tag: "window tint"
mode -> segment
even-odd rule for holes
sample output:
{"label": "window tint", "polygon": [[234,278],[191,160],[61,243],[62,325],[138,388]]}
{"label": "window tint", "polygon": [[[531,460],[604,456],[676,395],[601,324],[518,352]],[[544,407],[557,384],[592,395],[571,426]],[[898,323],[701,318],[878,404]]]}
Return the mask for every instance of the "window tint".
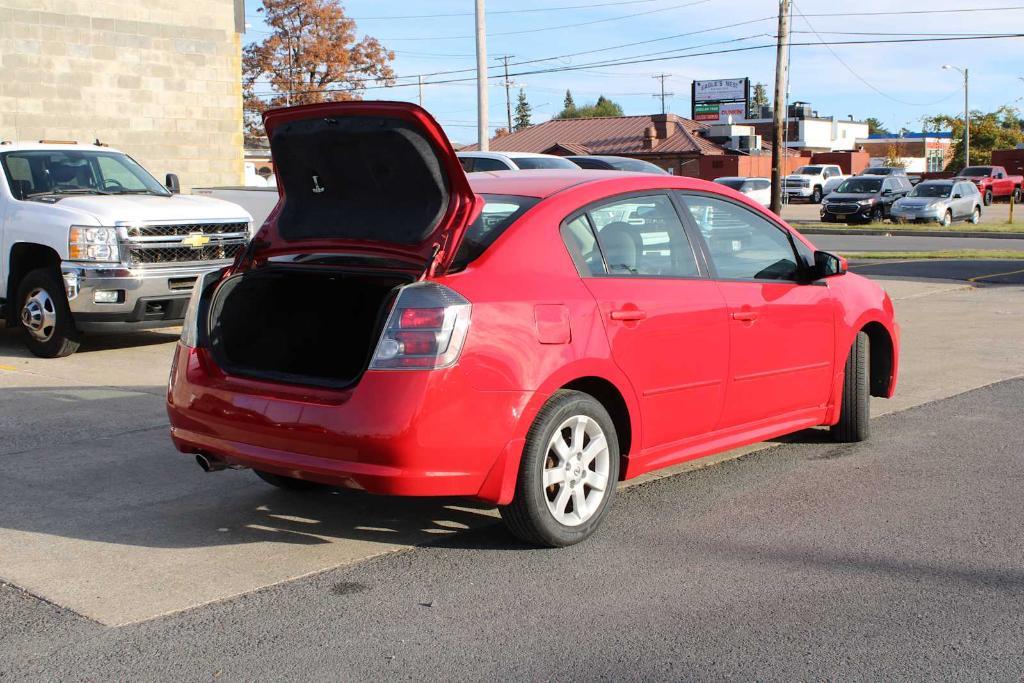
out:
{"label": "window tint", "polygon": [[609,276],[634,276],[697,277],[699,273],[694,254],[670,198],[665,194],[617,200],[591,210],[588,215],[597,235],[598,244]]}
{"label": "window tint", "polygon": [[460,270],[477,258],[510,226],[526,211],[538,202],[538,198],[510,195],[502,195],[484,194],[485,204],[480,215],[466,230],[452,265],[452,270]]}
{"label": "window tint", "polygon": [[576,265],[578,272],[583,276],[597,276],[605,273],[600,251],[586,215],[582,215],[563,225],[562,230],[562,237]]}
{"label": "window tint", "polygon": [[789,238],[784,231],[766,219],[747,209],[723,200],[700,195],[683,195],[690,213],[708,245],[710,256],[720,279],[796,280],[799,272],[797,258]]}
{"label": "window tint", "polygon": [[508,166],[502,161],[495,159],[480,157],[475,157],[473,160],[473,172],[492,171],[499,171],[510,170]]}
{"label": "window tint", "polygon": [[473,172],[474,168],[474,159],[470,157],[458,157],[460,163],[464,171],[468,173]]}
{"label": "window tint", "polygon": [[522,170],[551,169],[578,169],[579,167],[569,160],[557,157],[518,157],[513,159],[513,162]]}

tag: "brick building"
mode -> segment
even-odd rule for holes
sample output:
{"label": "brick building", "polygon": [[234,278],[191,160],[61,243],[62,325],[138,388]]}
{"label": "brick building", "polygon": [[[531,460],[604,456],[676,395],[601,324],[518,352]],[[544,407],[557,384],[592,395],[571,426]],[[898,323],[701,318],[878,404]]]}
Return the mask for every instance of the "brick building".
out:
{"label": "brick building", "polygon": [[241,34],[244,29],[244,0],[147,0],[143,3],[112,0],[0,0],[0,139],[102,141],[131,154],[159,178],[166,172],[178,172],[184,186],[240,184],[243,174],[243,140],[241,102]]}

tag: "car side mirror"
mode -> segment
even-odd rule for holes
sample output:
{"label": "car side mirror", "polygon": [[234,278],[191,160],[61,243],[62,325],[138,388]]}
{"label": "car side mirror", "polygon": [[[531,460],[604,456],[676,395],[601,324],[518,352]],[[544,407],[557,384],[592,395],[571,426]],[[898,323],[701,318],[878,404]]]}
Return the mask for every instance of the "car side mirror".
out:
{"label": "car side mirror", "polygon": [[956,193],[951,197],[954,199],[958,199],[962,198],[962,195],[960,193]]}
{"label": "car side mirror", "polygon": [[814,271],[815,279],[835,276],[845,274],[848,270],[848,262],[844,257],[825,251],[814,251]]}
{"label": "car side mirror", "polygon": [[886,189],[882,191],[881,195],[884,196],[891,196],[893,193],[891,189]]}
{"label": "car side mirror", "polygon": [[173,173],[167,173],[165,179],[165,185],[170,192],[174,194],[180,193],[180,182],[178,176]]}

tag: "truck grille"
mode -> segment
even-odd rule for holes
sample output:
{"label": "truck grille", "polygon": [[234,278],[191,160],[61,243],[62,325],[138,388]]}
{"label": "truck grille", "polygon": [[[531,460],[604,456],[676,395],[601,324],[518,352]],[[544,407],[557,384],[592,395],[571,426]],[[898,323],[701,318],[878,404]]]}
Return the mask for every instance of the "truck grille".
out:
{"label": "truck grille", "polygon": [[160,224],[147,224],[127,226],[122,234],[124,252],[130,265],[151,265],[213,262],[233,259],[244,248],[248,238],[248,224],[244,222],[224,223]]}
{"label": "truck grille", "polygon": [[135,225],[125,228],[129,239],[160,237],[185,237],[196,232],[201,232],[206,235],[220,235],[238,233],[248,233],[248,224],[244,222],[232,222],[228,223],[179,224],[167,225]]}
{"label": "truck grille", "polygon": [[809,183],[805,180],[795,179],[783,179],[783,187],[788,188],[800,188],[807,187]]}

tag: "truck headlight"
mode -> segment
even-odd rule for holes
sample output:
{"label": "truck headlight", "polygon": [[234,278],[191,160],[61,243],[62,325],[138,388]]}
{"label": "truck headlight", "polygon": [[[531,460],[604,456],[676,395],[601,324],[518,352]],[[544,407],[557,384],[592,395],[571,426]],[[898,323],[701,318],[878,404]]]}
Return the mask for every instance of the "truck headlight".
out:
{"label": "truck headlight", "polygon": [[69,233],[68,243],[69,249],[69,260],[81,261],[119,262],[119,252],[116,229],[111,227],[71,226]]}

